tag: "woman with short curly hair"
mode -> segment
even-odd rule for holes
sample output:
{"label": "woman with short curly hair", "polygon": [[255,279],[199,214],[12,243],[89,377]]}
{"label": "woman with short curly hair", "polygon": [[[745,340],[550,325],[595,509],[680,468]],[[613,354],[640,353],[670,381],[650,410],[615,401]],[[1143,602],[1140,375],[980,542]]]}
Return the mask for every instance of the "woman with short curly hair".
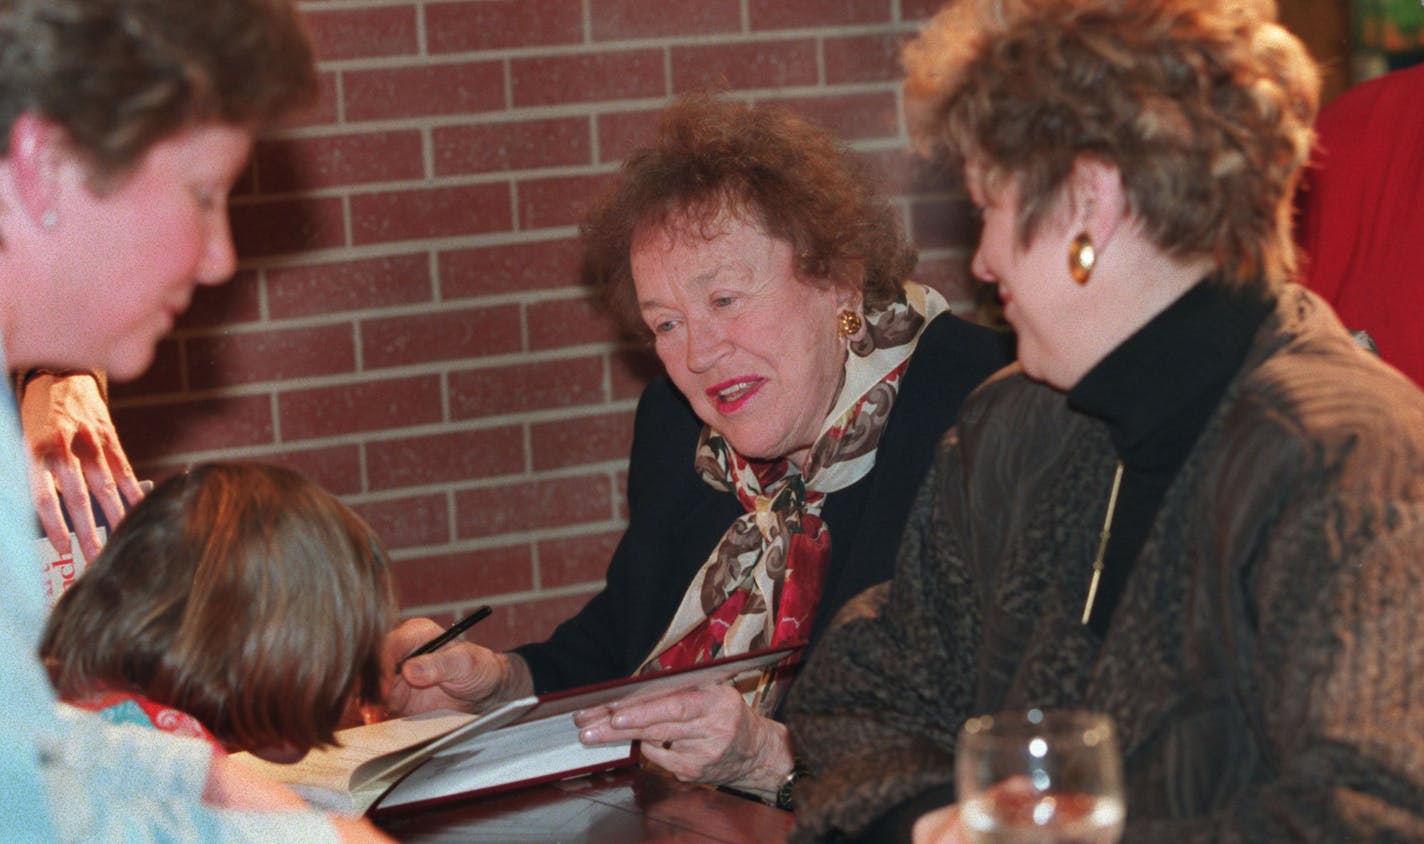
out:
{"label": "woman with short curly hair", "polygon": [[[772,645],[816,640],[829,618],[851,595],[889,575],[904,517],[933,445],[970,389],[1005,362],[998,337],[952,316],[939,293],[908,280],[916,262],[893,206],[877,194],[855,155],[811,123],[784,110],[694,94],[666,109],[654,142],[628,157],[617,182],[585,218],[586,273],[630,331],[650,341],[668,374],[647,386],[638,407],[628,481],[629,525],[609,567],[606,588],[548,639],[501,655],[469,643],[407,662],[390,698],[404,711],[442,706],[485,707],[512,694],[551,691],[640,672],[677,668]],[[781,674],[743,696],[730,686],[686,692],[646,704],[586,712],[578,719],[587,743],[640,738],[643,757],[681,778],[727,786],[788,806],[796,769],[778,712],[787,677]],[[417,620],[396,630],[393,655],[402,655],[436,630],[430,621]]]}
{"label": "woman with short curly hair", "polygon": [[[1412,680],[1424,667],[1416,626],[1424,611],[1424,394],[1355,343],[1324,301],[1294,283],[1289,217],[1294,184],[1310,150],[1319,79],[1302,45],[1277,25],[1267,0],[960,0],[943,10],[906,49],[906,99],[918,141],[957,158],[985,222],[971,270],[997,289],[1018,341],[1019,361],[976,390],[940,447],[908,525],[894,580],[855,599],[812,657],[788,704],[791,733],[807,772],[794,840],[963,841],[987,815],[955,804],[956,733],[971,716],[1067,708],[1107,713],[1118,727],[1126,794],[1125,842],[1424,840],[1424,692]],[[1052,777],[1001,783],[988,793],[1023,809],[1000,819],[1025,840],[1074,840],[1072,801],[1056,801]]]}

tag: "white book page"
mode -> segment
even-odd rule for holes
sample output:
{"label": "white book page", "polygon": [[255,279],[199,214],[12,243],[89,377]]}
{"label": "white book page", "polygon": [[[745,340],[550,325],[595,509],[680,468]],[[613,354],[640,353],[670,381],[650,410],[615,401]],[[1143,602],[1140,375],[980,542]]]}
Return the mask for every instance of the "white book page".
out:
{"label": "white book page", "polygon": [[490,788],[621,761],[630,758],[632,751],[630,741],[592,746],[581,744],[571,714],[564,713],[539,720],[517,724],[448,745],[415,769],[380,801],[379,808],[387,808]]}
{"label": "white book page", "polygon": [[412,749],[477,720],[475,715],[441,710],[338,731],[336,735],[342,745],[312,751],[300,761],[292,764],[271,763],[244,752],[234,753],[231,758],[270,778],[293,786],[310,803],[338,811],[357,811],[361,809],[347,796],[372,779],[384,768],[394,767],[409,754],[421,758],[420,754],[411,754]]}

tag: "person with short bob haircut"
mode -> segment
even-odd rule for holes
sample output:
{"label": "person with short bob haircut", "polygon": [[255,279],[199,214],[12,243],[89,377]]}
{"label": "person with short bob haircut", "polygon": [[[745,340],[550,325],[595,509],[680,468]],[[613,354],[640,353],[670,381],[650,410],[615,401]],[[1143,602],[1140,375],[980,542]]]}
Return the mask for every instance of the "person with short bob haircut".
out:
{"label": "person with short bob haircut", "polygon": [[342,502],[293,470],[263,463],[208,463],[165,480],[124,519],[91,567],[63,594],[50,615],[40,650],[62,699],[118,722],[138,722],[173,731],[175,727],[209,738],[227,750],[246,750],[271,761],[294,762],[310,749],[335,742],[334,730],[354,701],[380,701],[381,643],[393,620],[395,605],[386,557],[370,528]]}

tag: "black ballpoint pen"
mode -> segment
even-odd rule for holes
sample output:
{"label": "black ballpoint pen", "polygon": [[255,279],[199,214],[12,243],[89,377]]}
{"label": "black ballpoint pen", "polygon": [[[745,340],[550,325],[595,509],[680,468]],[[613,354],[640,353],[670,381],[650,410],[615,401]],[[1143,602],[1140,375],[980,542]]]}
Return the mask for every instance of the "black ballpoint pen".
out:
{"label": "black ballpoint pen", "polygon": [[413,657],[434,652],[458,637],[474,625],[492,613],[492,607],[485,604],[457,622],[448,629],[411,652],[397,662],[393,673],[399,675],[404,662]]}

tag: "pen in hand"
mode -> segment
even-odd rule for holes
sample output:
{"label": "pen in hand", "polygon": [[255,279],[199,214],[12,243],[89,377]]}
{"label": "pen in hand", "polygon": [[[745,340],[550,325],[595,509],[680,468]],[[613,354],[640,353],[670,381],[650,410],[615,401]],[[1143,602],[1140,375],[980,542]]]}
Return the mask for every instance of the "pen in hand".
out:
{"label": "pen in hand", "polygon": [[408,654],[396,663],[394,673],[399,676],[404,662],[410,658],[434,652],[455,639],[477,623],[492,613],[492,606],[485,605],[480,607],[467,616],[457,622],[448,629],[425,643]]}

